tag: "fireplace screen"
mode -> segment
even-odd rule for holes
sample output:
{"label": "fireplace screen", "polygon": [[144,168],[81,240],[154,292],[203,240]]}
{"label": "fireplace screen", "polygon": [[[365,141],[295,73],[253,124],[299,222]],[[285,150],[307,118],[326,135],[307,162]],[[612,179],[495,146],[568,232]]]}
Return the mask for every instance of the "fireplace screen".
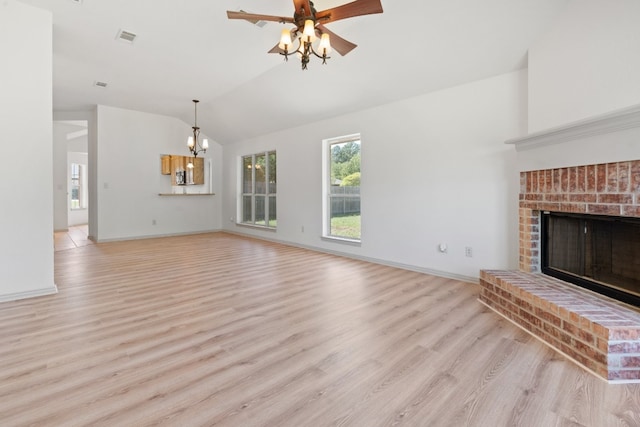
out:
{"label": "fireplace screen", "polygon": [[566,280],[640,307],[640,220],[635,218],[595,216],[545,212],[542,217],[542,269],[544,273]]}

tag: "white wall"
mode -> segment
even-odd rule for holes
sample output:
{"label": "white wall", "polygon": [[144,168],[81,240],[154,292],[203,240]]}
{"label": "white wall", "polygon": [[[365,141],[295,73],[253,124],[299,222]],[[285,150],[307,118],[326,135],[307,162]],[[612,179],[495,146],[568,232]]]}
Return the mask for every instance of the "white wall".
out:
{"label": "white wall", "polygon": [[52,17],[50,13],[13,0],[0,1],[0,50],[3,62],[0,71],[0,156],[3,160],[2,177],[0,181],[0,192],[3,196],[3,204],[0,211],[0,300],[6,300],[55,293],[53,260],[54,252],[53,246],[52,139]]}
{"label": "white wall", "polygon": [[[515,152],[503,140],[526,133],[526,71],[520,71],[313,124],[272,134],[224,147],[224,228],[232,231],[407,267],[455,277],[476,278],[481,268],[517,268],[517,195],[519,179],[515,169]],[[322,240],[321,148],[323,139],[361,132],[362,140],[362,243],[360,247]],[[230,219],[236,219],[237,181],[239,156],[273,149],[278,151],[278,228],[276,233],[235,225]],[[448,254],[441,254],[435,249],[440,241],[449,245]],[[464,246],[472,246],[474,253],[472,258],[465,257]]]}
{"label": "white wall", "polygon": [[[222,149],[219,144],[210,141],[210,148],[204,157],[212,160],[214,196],[184,196],[162,197],[157,194],[171,192],[170,176],[160,174],[161,154],[176,154],[187,155],[186,138],[191,132],[191,126],[175,118],[99,105],[97,109],[97,161],[96,184],[98,234],[93,236],[102,241],[199,232],[221,229],[221,197]],[[208,185],[189,187],[189,191],[208,192]]]}
{"label": "white wall", "polygon": [[68,177],[67,164],[67,141],[66,136],[68,130],[66,126],[55,122],[53,124],[53,201],[54,211],[53,218],[55,231],[63,231],[68,229],[68,196],[67,181]]}
{"label": "white wall", "polygon": [[529,133],[535,132],[627,107],[640,103],[640,0],[572,0],[564,13],[555,24],[529,51]]}

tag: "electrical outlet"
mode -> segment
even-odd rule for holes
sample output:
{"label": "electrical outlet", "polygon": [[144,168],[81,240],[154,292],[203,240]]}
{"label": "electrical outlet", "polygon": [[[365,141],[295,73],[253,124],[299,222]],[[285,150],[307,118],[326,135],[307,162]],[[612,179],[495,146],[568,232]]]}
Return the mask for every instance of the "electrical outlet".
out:
{"label": "electrical outlet", "polygon": [[472,247],[468,246],[466,247],[465,248],[465,256],[468,257],[473,257],[473,251]]}

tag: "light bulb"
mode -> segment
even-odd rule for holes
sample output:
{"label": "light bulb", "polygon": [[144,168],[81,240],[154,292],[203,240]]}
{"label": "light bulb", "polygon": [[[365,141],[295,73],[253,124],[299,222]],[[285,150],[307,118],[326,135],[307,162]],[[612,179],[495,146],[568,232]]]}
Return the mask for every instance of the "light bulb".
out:
{"label": "light bulb", "polygon": [[192,148],[193,146],[194,148],[194,139],[191,135],[190,137],[189,135],[187,143],[188,147]]}
{"label": "light bulb", "polygon": [[208,149],[209,146],[208,139],[203,139],[202,147],[204,150]]}

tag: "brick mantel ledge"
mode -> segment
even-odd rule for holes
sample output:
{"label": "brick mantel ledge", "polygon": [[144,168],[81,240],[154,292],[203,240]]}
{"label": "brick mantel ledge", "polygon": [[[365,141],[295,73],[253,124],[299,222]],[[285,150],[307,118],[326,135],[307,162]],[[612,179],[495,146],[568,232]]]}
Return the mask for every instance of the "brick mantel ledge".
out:
{"label": "brick mantel ledge", "polygon": [[612,383],[629,382],[640,383],[640,311],[634,308],[546,275],[520,271],[482,270],[480,276],[480,291],[479,300],[488,307],[530,333],[599,377]]}

